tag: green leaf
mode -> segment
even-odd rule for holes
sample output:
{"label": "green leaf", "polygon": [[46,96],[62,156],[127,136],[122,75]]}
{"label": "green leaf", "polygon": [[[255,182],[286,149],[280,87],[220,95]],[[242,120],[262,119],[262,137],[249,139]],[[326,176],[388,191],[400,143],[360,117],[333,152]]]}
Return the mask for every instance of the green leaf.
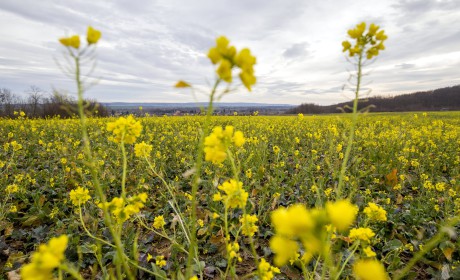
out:
{"label": "green leaf", "polygon": [[401,241],[397,239],[393,239],[388,242],[383,246],[382,251],[385,252],[396,250],[403,246],[402,242]]}

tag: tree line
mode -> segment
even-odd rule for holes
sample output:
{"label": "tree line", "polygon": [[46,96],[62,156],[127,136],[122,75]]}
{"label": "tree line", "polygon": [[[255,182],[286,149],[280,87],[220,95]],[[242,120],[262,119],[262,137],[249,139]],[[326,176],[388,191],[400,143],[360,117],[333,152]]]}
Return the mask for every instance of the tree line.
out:
{"label": "tree line", "polygon": [[[360,99],[358,107],[360,110],[367,109],[372,112],[396,112],[419,111],[456,111],[460,110],[460,85],[442,88],[430,91],[415,92],[413,93],[395,96],[385,97],[372,97],[364,99]],[[296,114],[300,113],[307,114],[319,114],[345,112],[351,112],[353,101],[324,106],[308,103],[310,104],[302,104],[288,111],[289,114]]]}
{"label": "tree line", "polygon": [[[77,108],[77,100],[74,98],[64,93],[55,90],[51,93],[49,93],[36,86],[30,86],[25,92],[26,96],[25,97],[12,92],[9,88],[0,88],[0,117],[9,118],[14,118],[18,116],[18,112],[21,111],[25,113],[28,118],[49,118],[58,116],[62,118],[69,118],[78,115]],[[88,115],[97,116],[107,116],[108,114],[107,108],[93,99],[84,99],[85,111]]]}

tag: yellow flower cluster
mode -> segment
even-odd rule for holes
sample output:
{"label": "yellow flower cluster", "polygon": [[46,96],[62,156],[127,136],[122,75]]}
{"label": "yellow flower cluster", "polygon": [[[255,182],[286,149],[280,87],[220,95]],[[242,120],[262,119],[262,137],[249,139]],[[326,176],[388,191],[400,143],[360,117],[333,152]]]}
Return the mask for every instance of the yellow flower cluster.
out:
{"label": "yellow flower cluster", "polygon": [[167,263],[166,260],[165,260],[163,255],[158,255],[160,256],[156,256],[155,261],[156,265],[160,267],[160,268],[166,266]]}
{"label": "yellow flower cluster", "polygon": [[125,199],[118,197],[113,198],[112,201],[104,203],[99,203],[98,206],[99,208],[110,211],[119,222],[123,222],[130,218],[130,216],[139,212],[141,208],[143,208],[148,196],[145,192],[138,195]]}
{"label": "yellow flower cluster", "polygon": [[6,193],[8,194],[12,194],[18,192],[19,188],[17,184],[11,184],[7,186],[6,189]]}
{"label": "yellow flower cluster", "polygon": [[47,244],[40,245],[38,251],[33,253],[31,259],[31,263],[23,266],[20,273],[23,280],[44,280],[53,279],[52,271],[59,266],[65,258],[64,253],[67,247],[68,239],[66,235],[61,236],[52,238]]}
{"label": "yellow flower cluster", "polygon": [[275,254],[274,260],[276,265],[282,266],[295,257],[299,248],[297,241],[301,242],[305,250],[305,259],[307,263],[315,254],[320,254],[324,246],[325,240],[326,226],[331,225],[341,231],[346,230],[355,220],[358,208],[347,200],[342,200],[335,202],[328,202],[325,209],[318,208],[309,210],[304,205],[298,204],[293,205],[287,209],[282,207],[272,212],[271,217],[271,221],[276,233],[270,240],[270,247]]}
{"label": "yellow flower cluster", "polygon": [[354,205],[348,200],[342,200],[335,202],[330,202],[326,203],[326,210],[329,218],[332,224],[340,231],[344,231],[349,228],[356,218],[358,212],[358,208]]}
{"label": "yellow flower cluster", "polygon": [[225,182],[221,185],[218,186],[218,189],[224,192],[223,196],[221,192],[214,194],[213,201],[223,201],[226,207],[231,208],[241,208],[245,207],[247,202],[248,194],[243,187],[243,183],[235,180],[231,179]]}
{"label": "yellow flower cluster", "polygon": [[135,144],[134,149],[135,155],[138,157],[148,157],[150,154],[153,148],[153,146],[149,144],[147,144],[143,141],[140,143]]}
{"label": "yellow flower cluster", "polygon": [[226,126],[224,131],[223,127],[218,126],[213,128],[213,130],[211,134],[205,138],[205,146],[204,150],[205,154],[205,160],[212,162],[216,164],[221,163],[227,158],[227,150],[233,142],[237,147],[241,147],[245,142],[244,134],[240,131],[234,131],[234,126]]}
{"label": "yellow flower cluster", "polygon": [[[80,38],[78,35],[74,35],[70,37],[60,38],[59,40],[61,44],[67,47],[71,47],[77,49],[80,47]],[[96,44],[101,37],[101,32],[89,26],[87,30],[87,39],[88,45],[95,44]]]}
{"label": "yellow flower cluster", "polygon": [[359,240],[363,241],[368,242],[372,239],[371,238],[375,236],[375,233],[369,228],[354,228],[352,229],[351,229],[348,237],[349,237],[351,241]]}
{"label": "yellow flower cluster", "polygon": [[274,278],[274,275],[280,273],[280,272],[279,268],[272,266],[263,258],[260,261],[258,268],[258,270],[262,278],[261,280],[270,280]]}
{"label": "yellow flower cluster", "polygon": [[238,243],[239,242],[232,242],[227,245],[227,246],[228,260],[230,263],[233,259],[237,259],[240,263],[242,260],[242,259],[239,253],[240,247]]}
{"label": "yellow flower cluster", "polygon": [[369,259],[365,260],[357,260],[353,266],[353,272],[354,274],[358,280],[385,280],[389,279],[384,267],[378,260]]}
{"label": "yellow flower cluster", "polygon": [[369,202],[368,205],[363,211],[371,221],[387,221],[387,212],[381,207],[372,202]]}
{"label": "yellow flower cluster", "polygon": [[246,236],[254,236],[254,235],[258,230],[258,226],[255,225],[258,220],[257,216],[255,215],[244,214],[240,219],[239,221],[241,222],[242,226],[242,234]]}
{"label": "yellow flower cluster", "polygon": [[[384,42],[388,37],[385,35],[384,30],[379,30],[380,27],[374,24],[370,24],[369,28],[366,34],[364,34],[366,30],[366,23],[362,22],[356,26],[356,28],[348,30],[348,34],[351,38],[356,40],[354,47],[348,40],[342,42],[343,52],[348,51],[351,58],[356,54],[361,57],[365,51],[367,59],[370,59],[378,55],[380,51],[385,49]],[[370,47],[367,46],[370,44]]]}
{"label": "yellow flower cluster", "polygon": [[85,203],[91,198],[89,194],[89,190],[85,188],[81,187],[78,187],[78,188],[71,191],[69,195],[70,197],[70,199],[73,205],[78,206]]}
{"label": "yellow flower cluster", "polygon": [[155,229],[159,229],[163,227],[166,223],[164,219],[163,215],[160,215],[156,217],[155,216],[153,226]]}
{"label": "yellow flower cluster", "polygon": [[129,115],[127,118],[121,117],[115,121],[107,123],[107,131],[112,132],[114,136],[109,139],[117,144],[118,143],[133,144],[140,135],[142,130],[142,126],[140,122],[135,120],[133,116]]}
{"label": "yellow flower cluster", "polygon": [[222,36],[216,39],[216,46],[211,48],[208,53],[208,57],[214,65],[220,63],[216,72],[221,79],[231,84],[232,80],[232,68],[236,66],[241,69],[239,76],[242,82],[247,89],[251,92],[251,86],[256,83],[256,78],[254,75],[254,71],[253,67],[256,62],[256,58],[252,56],[250,50],[246,48],[237,53],[236,47],[229,45],[229,41],[226,37]]}

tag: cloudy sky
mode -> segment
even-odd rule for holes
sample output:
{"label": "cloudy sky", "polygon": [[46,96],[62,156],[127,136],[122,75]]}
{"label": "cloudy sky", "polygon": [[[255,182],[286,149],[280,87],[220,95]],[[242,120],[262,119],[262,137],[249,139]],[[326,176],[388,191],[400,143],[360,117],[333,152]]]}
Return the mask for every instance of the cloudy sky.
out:
{"label": "cloudy sky", "polygon": [[[214,68],[205,55],[219,35],[226,35],[237,49],[248,47],[257,58],[256,73],[258,81],[250,93],[235,81],[235,92],[224,97],[223,102],[256,102],[294,104],[307,103],[330,104],[351,99],[350,91],[343,89],[353,68],[341,51],[341,42],[346,39],[346,31],[362,21],[373,22],[381,26],[389,36],[385,50],[374,62],[367,66],[366,87],[372,90],[369,95],[394,95],[420,90],[427,90],[460,84],[460,0],[230,0],[122,0],[118,1],[86,0],[59,1],[43,0],[0,0],[0,87],[8,88],[18,94],[23,94],[32,84],[50,92],[52,88],[75,93],[75,85],[58,67],[56,61],[64,62],[64,49],[56,39],[69,35],[80,34],[84,36],[88,25],[101,30],[103,37],[97,47],[97,66],[92,75],[98,78],[98,84],[90,88],[86,95],[100,101],[153,102],[191,102],[195,100],[189,91],[172,88],[176,81],[182,79],[191,83],[199,89],[207,90],[214,77]],[[201,101],[206,99],[205,93],[198,92],[196,98]]]}

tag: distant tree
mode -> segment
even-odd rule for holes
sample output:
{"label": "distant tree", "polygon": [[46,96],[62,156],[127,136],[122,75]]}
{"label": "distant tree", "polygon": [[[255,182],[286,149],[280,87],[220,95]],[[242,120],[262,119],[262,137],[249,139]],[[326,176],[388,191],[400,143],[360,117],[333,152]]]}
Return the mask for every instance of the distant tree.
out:
{"label": "distant tree", "polygon": [[43,100],[44,91],[40,88],[36,86],[32,85],[31,85],[29,89],[25,90],[28,95],[28,97],[27,102],[29,106],[29,113],[28,115],[32,117],[37,117],[39,114],[39,107]]}
{"label": "distant tree", "polygon": [[5,116],[12,116],[14,111],[14,103],[15,97],[11,90],[7,88],[0,88],[0,104],[2,111],[2,115]]}

